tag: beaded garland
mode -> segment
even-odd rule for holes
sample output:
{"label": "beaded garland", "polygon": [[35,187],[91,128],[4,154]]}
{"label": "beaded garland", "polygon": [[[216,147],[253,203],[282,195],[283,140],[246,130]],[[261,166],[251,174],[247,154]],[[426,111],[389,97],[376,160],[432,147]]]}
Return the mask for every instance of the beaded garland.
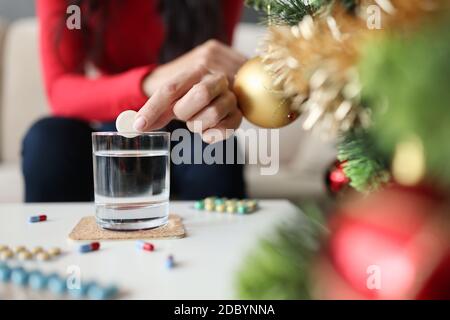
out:
{"label": "beaded garland", "polygon": [[255,212],[258,208],[258,201],[251,199],[232,199],[216,197],[208,197],[201,200],[196,201],[194,205],[195,209],[200,211],[217,212],[223,213],[225,212],[230,213],[243,214],[247,214]]}

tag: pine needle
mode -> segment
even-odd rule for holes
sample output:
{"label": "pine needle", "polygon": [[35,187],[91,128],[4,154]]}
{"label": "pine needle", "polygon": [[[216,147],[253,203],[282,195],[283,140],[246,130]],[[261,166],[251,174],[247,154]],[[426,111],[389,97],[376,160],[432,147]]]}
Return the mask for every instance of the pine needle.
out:
{"label": "pine needle", "polygon": [[346,134],[338,146],[338,158],[341,162],[345,162],[344,167],[344,172],[350,180],[350,185],[359,192],[368,193],[376,190],[389,181],[390,177],[387,168],[387,164],[376,148],[370,135],[365,131],[361,129],[356,129]]}

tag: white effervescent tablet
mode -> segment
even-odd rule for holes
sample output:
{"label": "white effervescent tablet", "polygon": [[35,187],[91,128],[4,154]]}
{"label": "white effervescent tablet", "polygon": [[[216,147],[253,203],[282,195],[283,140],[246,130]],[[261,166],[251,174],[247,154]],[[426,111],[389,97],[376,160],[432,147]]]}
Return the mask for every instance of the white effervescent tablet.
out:
{"label": "white effervescent tablet", "polygon": [[[133,110],[126,110],[119,115],[116,120],[116,128],[119,133],[125,133],[121,135],[128,138],[132,138],[135,137],[139,135],[134,128],[133,125],[136,118],[137,112]],[[131,133],[136,132],[136,135]]]}

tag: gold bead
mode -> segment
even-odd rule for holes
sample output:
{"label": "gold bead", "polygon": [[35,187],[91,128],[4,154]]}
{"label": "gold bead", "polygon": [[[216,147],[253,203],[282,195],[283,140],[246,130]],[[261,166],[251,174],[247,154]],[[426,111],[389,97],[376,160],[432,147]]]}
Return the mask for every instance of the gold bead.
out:
{"label": "gold bead", "polygon": [[32,259],[32,255],[29,251],[25,250],[23,250],[18,253],[18,258],[21,260],[28,260]]}
{"label": "gold bead", "polygon": [[204,199],[204,206],[205,210],[210,211],[214,209],[210,209],[214,207],[215,203],[215,199],[213,197],[209,197]]}
{"label": "gold bead", "polygon": [[236,205],[236,201],[234,200],[227,200],[226,202],[225,200],[225,205],[228,206]]}
{"label": "gold bead", "polygon": [[34,256],[35,255],[38,253],[43,251],[43,248],[39,246],[35,247],[31,250],[31,252]]}
{"label": "gold bead", "polygon": [[14,251],[16,254],[22,251],[26,250],[26,247],[21,245],[14,247]]}
{"label": "gold bead", "polygon": [[395,180],[401,184],[408,186],[413,186],[419,183],[424,177],[426,169],[426,162],[423,144],[421,140],[417,136],[413,135],[402,141],[396,146],[395,152],[392,165],[392,172]]}
{"label": "gold bead", "polygon": [[236,206],[227,206],[226,209],[227,212],[230,213],[235,213],[236,210]]}
{"label": "gold bead", "polygon": [[7,250],[8,249],[9,251],[9,247],[5,245],[0,245],[0,252],[4,250]]}
{"label": "gold bead", "polygon": [[36,255],[36,257],[37,259],[41,261],[46,261],[50,259],[50,257],[49,253],[48,253],[44,251],[40,252]]}
{"label": "gold bead", "polygon": [[53,257],[58,256],[61,254],[61,249],[57,247],[54,247],[48,250],[48,254]]}
{"label": "gold bead", "polygon": [[221,213],[225,212],[226,209],[225,204],[218,204],[220,205],[216,205],[215,209],[216,211]]}
{"label": "gold bead", "polygon": [[14,255],[13,251],[12,251],[8,249],[1,251],[0,254],[0,260],[3,260],[4,261],[12,258]]}
{"label": "gold bead", "polygon": [[248,200],[246,203],[247,207],[251,213],[252,212],[255,211],[257,207],[257,202],[254,200]]}

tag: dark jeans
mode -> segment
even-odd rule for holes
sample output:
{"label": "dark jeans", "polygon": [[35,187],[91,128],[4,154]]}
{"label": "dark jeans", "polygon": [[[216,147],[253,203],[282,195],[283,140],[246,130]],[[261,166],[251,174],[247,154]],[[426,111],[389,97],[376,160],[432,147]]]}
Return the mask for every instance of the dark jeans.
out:
{"label": "dark jeans", "polygon": [[[51,117],[42,119],[35,123],[30,129],[24,138],[22,152],[22,168],[25,181],[25,202],[52,202],[89,201],[93,200],[93,171],[91,133],[95,131],[115,131],[114,124],[108,123],[94,129],[87,123],[82,121],[66,118]],[[245,186],[243,176],[243,165],[208,164],[185,164],[175,165],[171,164],[171,199],[194,200],[214,195],[224,197],[245,198]],[[172,123],[166,130],[171,131],[182,126],[180,123]],[[195,139],[199,139],[199,135],[195,135]],[[201,144],[205,149],[206,144]],[[194,143],[191,143],[193,151]],[[172,143],[172,148],[176,145]]]}

